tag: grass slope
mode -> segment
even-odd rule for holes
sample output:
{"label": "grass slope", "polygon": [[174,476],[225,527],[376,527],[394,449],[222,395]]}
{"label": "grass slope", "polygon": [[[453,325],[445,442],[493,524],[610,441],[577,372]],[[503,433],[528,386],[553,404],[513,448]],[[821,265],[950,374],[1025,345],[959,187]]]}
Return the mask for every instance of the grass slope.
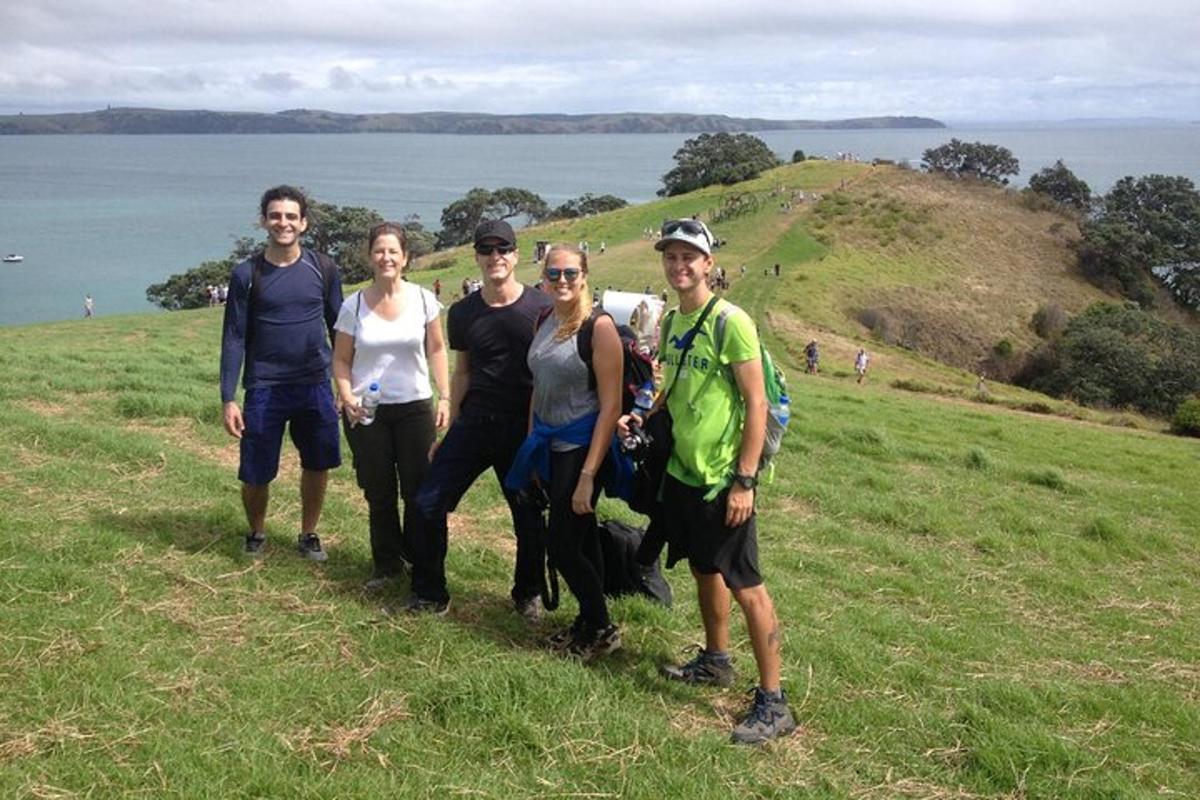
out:
{"label": "grass slope", "polygon": [[[449,568],[454,605],[448,618],[413,620],[381,613],[382,600],[357,590],[368,568],[365,509],[348,467],[334,472],[323,530],[332,557],[321,568],[290,552],[298,516],[295,455],[286,454],[269,521],[270,553],[257,565],[241,560],[235,446],[220,428],[216,378],[219,313],[207,310],[1,329],[0,467],[0,795],[11,797],[356,797],[360,796],[611,797],[1062,798],[1196,796],[1200,793],[1200,562],[1196,545],[1196,442],[893,390],[892,379],[953,386],[964,374],[886,347],[865,386],[836,368],[817,378],[792,373],[794,416],[775,482],[761,493],[760,524],[764,568],[785,629],[785,684],[803,728],[795,738],[755,751],[724,742],[754,672],[740,623],[733,626],[743,687],[701,691],[660,682],[654,668],[699,639],[699,619],[686,572],[670,573],[679,601],[672,612],[632,598],[614,603],[628,646],[605,664],[584,668],[539,650],[537,636],[574,614],[570,599],[541,632],[522,628],[507,606],[511,525],[493,481],[480,481],[453,516]],[[803,317],[809,294],[844,245],[809,234],[807,210],[787,215],[769,201],[781,178],[773,173],[751,188],[768,198],[760,211],[721,226],[724,263],[751,266],[733,294],[763,321],[777,353],[792,353],[811,329],[852,342],[861,332],[833,312],[817,323]],[[554,237],[610,244],[595,260],[598,282],[633,287],[662,282],[640,229],[666,215],[703,211],[722,202],[716,189],[554,229]],[[817,191],[847,177],[869,199],[871,175],[818,164],[782,174]],[[761,275],[762,267],[783,259],[789,268],[781,282]]]}

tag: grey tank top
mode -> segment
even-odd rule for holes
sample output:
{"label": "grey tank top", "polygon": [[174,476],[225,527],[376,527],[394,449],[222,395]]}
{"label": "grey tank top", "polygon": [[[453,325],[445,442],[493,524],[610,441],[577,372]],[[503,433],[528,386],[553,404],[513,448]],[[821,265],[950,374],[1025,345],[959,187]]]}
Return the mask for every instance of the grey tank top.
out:
{"label": "grey tank top", "polygon": [[[579,357],[576,336],[557,342],[553,337],[559,326],[558,319],[552,312],[536,332],[527,355],[527,362],[533,377],[532,407],[534,412],[544,423],[556,427],[564,425],[599,410],[599,401],[595,390],[589,388],[589,370],[587,364]],[[579,446],[555,439],[550,443],[553,451],[564,451],[574,449]]]}

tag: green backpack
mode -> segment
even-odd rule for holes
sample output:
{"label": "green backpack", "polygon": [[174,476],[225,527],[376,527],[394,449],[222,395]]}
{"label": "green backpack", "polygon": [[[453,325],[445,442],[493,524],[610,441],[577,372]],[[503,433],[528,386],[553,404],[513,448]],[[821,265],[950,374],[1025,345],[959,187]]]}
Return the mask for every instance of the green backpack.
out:
{"label": "green backpack", "polygon": [[[784,372],[777,365],[759,335],[759,342],[764,388],[768,409],[764,442],[759,464],[760,471],[767,471],[767,481],[773,477],[773,459],[782,447],[782,441],[790,420],[790,404]],[[716,311],[714,344],[717,354],[721,353],[728,317],[738,308],[727,301]],[[731,418],[723,438],[735,435],[738,419],[736,415]],[[665,317],[662,330],[668,333],[675,309],[670,309]],[[736,383],[731,367],[720,370],[731,383]]]}

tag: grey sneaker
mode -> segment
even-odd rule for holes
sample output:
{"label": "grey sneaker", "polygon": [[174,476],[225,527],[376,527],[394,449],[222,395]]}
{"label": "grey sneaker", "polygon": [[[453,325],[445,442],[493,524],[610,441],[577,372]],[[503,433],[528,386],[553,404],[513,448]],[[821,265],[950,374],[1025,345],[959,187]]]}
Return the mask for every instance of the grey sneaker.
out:
{"label": "grey sneaker", "polygon": [[788,735],[795,731],[797,726],[793,716],[787,705],[786,698],[781,690],[778,698],[771,698],[760,688],[756,687],[753,691],[754,697],[752,706],[746,717],[732,730],[731,742],[743,744],[759,744]]}
{"label": "grey sneaker", "polygon": [[516,611],[528,624],[533,625],[537,624],[543,618],[543,607],[540,596],[535,596],[521,600],[514,600],[514,606]]}
{"label": "grey sneaker", "polygon": [[619,628],[611,624],[601,630],[589,630],[585,628],[581,634],[571,641],[565,649],[565,653],[586,663],[621,649],[621,638]]}
{"label": "grey sneaker", "polygon": [[243,553],[253,558],[260,558],[264,554],[266,537],[262,532],[251,532],[245,536],[243,549]]}
{"label": "grey sneaker", "polygon": [[363,590],[367,592],[377,592],[385,589],[397,581],[401,576],[400,574],[382,573],[373,573],[363,585]]}
{"label": "grey sneaker", "polygon": [[410,614],[415,615],[429,614],[435,616],[444,616],[448,613],[449,607],[449,600],[441,601],[437,601],[425,599],[413,594],[409,598],[405,605],[405,611]]}
{"label": "grey sneaker", "polygon": [[327,560],[327,553],[323,550],[319,536],[315,533],[301,533],[298,538],[298,550],[301,555],[313,561],[319,562],[323,562]]}
{"label": "grey sneaker", "polygon": [[694,684],[714,685],[725,687],[732,685],[734,678],[734,670],[732,664],[727,658],[721,659],[714,658],[706,649],[700,648],[698,654],[689,661],[681,665],[662,665],[659,672],[668,679]]}

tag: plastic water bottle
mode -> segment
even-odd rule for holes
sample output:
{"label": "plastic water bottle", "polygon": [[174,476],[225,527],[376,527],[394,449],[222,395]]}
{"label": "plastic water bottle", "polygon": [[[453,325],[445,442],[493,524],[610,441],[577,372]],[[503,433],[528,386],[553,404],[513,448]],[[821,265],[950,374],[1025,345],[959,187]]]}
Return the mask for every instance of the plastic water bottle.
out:
{"label": "plastic water bottle", "polygon": [[782,427],[786,428],[790,419],[790,400],[787,394],[780,394],[779,403],[771,408],[771,412]]}
{"label": "plastic water bottle", "polygon": [[[635,396],[630,415],[636,417],[639,426],[643,424],[654,404],[654,385],[652,381],[646,381],[639,389]],[[632,450],[637,446],[637,438],[633,436],[628,436],[623,443],[627,449]]]}
{"label": "plastic water bottle", "polygon": [[363,395],[360,402],[361,407],[364,412],[363,417],[359,420],[359,424],[365,425],[369,425],[373,423],[376,409],[380,402],[381,394],[381,390],[378,382],[372,382]]}

